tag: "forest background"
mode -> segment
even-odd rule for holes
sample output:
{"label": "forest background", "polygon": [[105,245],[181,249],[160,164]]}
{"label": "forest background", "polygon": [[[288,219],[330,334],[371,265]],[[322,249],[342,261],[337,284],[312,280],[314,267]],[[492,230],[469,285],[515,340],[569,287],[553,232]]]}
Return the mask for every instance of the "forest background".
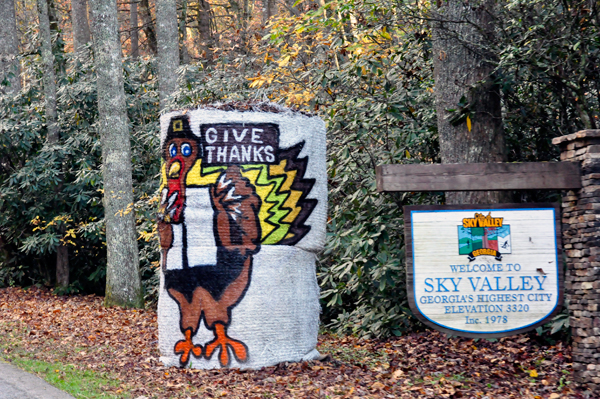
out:
{"label": "forest background", "polygon": [[[376,164],[440,162],[435,94],[433,37],[434,5],[426,1],[361,0],[333,2],[257,0],[177,0],[180,52],[176,91],[169,106],[173,109],[218,102],[245,101],[272,101],[323,117],[328,127],[329,224],[327,245],[318,265],[325,325],[334,330],[376,337],[402,334],[419,327],[406,303],[402,205],[444,202],[444,193],[378,194],[375,189]],[[91,42],[75,49],[72,5],[83,1],[48,0],[57,91],[57,117],[58,141],[48,144],[50,133],[44,90],[45,74],[36,1],[15,1],[19,67],[3,75],[0,102],[0,286],[53,286],[57,293],[104,293],[106,270],[106,246],[94,50]],[[493,75],[501,95],[502,115],[508,162],[556,161],[559,150],[551,145],[552,138],[600,125],[600,4],[592,0],[498,0],[490,13],[495,39],[480,46],[492,55]],[[124,82],[131,139],[135,210],[141,273],[147,301],[157,300],[159,258],[155,219],[160,175],[159,104],[155,3],[148,0],[118,3]],[[510,194],[515,202],[560,201],[559,192],[524,191]],[[463,99],[451,109],[453,125],[472,126],[471,105]],[[68,255],[69,284],[57,284],[56,266],[59,253]],[[563,315],[547,330],[557,331],[569,321]]]}

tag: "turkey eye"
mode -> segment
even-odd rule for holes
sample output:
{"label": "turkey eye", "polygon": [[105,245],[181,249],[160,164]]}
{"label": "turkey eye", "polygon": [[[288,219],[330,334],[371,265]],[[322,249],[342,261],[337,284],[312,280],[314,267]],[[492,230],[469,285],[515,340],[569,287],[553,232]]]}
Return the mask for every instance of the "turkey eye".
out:
{"label": "turkey eye", "polygon": [[187,157],[191,155],[192,153],[192,149],[190,145],[191,144],[185,143],[181,146],[181,151],[184,156]]}
{"label": "turkey eye", "polygon": [[176,144],[172,143],[169,147],[169,153],[171,157],[175,157],[177,154],[177,149]]}

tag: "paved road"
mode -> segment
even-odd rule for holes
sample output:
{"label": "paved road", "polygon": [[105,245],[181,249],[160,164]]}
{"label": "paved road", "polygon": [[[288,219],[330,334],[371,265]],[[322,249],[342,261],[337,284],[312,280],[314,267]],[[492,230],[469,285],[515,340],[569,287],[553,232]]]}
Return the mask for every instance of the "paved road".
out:
{"label": "paved road", "polygon": [[50,385],[38,377],[34,375],[25,372],[9,364],[0,361],[0,399],[75,399],[74,397]]}

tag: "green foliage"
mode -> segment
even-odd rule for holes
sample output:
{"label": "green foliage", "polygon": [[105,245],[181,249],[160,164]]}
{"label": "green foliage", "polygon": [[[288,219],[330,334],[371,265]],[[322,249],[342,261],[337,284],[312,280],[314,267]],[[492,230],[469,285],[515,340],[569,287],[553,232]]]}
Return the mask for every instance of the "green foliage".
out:
{"label": "green foliage", "polygon": [[[270,100],[320,115],[328,125],[329,239],[318,269],[325,325],[337,331],[370,336],[401,334],[417,327],[406,301],[403,205],[444,202],[442,194],[380,194],[375,191],[375,167],[380,164],[439,162],[434,95],[432,40],[427,3],[395,0],[353,0],[341,3],[331,2],[300,16],[272,18],[263,41],[249,34],[245,53],[216,51],[220,58],[209,66],[200,64],[183,65],[179,71],[179,91],[172,103],[173,109],[230,100]],[[60,242],[68,243],[73,285],[68,290],[101,293],[104,287],[105,263],[100,143],[95,124],[97,119],[95,76],[91,57],[78,58],[58,52],[60,142],[54,146],[47,145],[39,55],[34,50],[21,60],[26,83],[17,97],[0,99],[0,285],[53,284],[55,251]],[[511,0],[494,12],[497,40],[487,50],[498,55],[495,75],[502,92],[503,115],[510,161],[554,161],[559,154],[550,139],[582,129],[599,127],[600,99],[600,22],[597,2],[549,0]],[[133,152],[132,158],[141,267],[148,299],[156,299],[158,258],[155,216],[160,165],[157,82],[153,60],[124,60],[124,79]],[[557,193],[523,192],[518,201],[557,199]],[[454,106],[457,124],[469,118],[469,105],[462,101]],[[567,320],[558,316],[550,330]]]}
{"label": "green foliage", "polygon": [[600,5],[596,2],[578,0],[570,1],[553,0],[549,1],[511,0],[506,6],[499,9],[496,16],[497,29],[500,40],[494,50],[500,57],[497,68],[499,81],[502,88],[505,111],[504,118],[511,161],[547,161],[558,158],[558,148],[550,143],[552,138],[582,130],[600,128],[600,28]]}
{"label": "green foliage", "polygon": [[[429,11],[425,3],[378,0],[330,3],[301,17],[281,18],[272,23],[267,45],[261,46],[256,62],[261,66],[250,86],[258,89],[259,95],[321,114],[328,124],[328,168],[330,192],[329,238],[319,270],[325,320],[335,330],[377,336],[401,333],[413,327],[406,304],[402,204],[437,203],[444,199],[435,195],[383,195],[375,192],[374,170],[376,165],[392,163],[437,162],[437,145]],[[497,41],[487,43],[486,51],[498,55],[496,76],[502,92],[506,134],[510,161],[555,161],[559,150],[551,144],[552,138],[586,128],[598,128],[600,78],[598,4],[581,1],[535,1],[514,0],[494,11]],[[558,192],[521,192],[515,201],[559,200]],[[463,123],[469,115],[469,105],[462,101],[454,106],[456,122]],[[564,320],[557,317],[555,326],[559,325]]]}
{"label": "green foliage", "polygon": [[553,345],[558,341],[570,342],[571,340],[570,318],[569,316],[568,305],[565,305],[561,312],[555,316],[547,323],[536,328],[535,331],[530,333],[529,335],[536,340],[545,344],[549,344]]}
{"label": "green foliage", "polygon": [[321,287],[325,321],[329,327],[339,332],[349,332],[369,336],[400,335],[413,328],[406,296],[403,213],[402,205],[438,200],[436,196],[398,195],[376,193],[375,168],[378,164],[430,162],[436,159],[437,145],[433,99],[431,95],[433,85],[432,68],[427,35],[420,26],[401,25],[392,3],[353,1],[336,7],[333,3],[299,18],[282,18],[272,24],[268,42],[261,49],[258,59],[266,61],[250,86],[258,89],[263,96],[309,111],[316,111],[326,120],[328,131],[328,155],[329,209],[328,239],[318,272]]}
{"label": "green foliage", "polygon": [[[16,98],[1,97],[2,136],[0,146],[0,214],[0,234],[2,241],[0,260],[0,285],[54,284],[55,250],[61,242],[68,245],[72,285],[67,291],[103,292],[105,272],[105,247],[102,199],[101,154],[100,140],[95,126],[97,118],[95,79],[92,60],[90,56],[76,59],[68,53],[65,60],[69,66],[58,78],[58,106],[60,141],[55,145],[47,144],[41,77],[42,71],[38,54],[27,57],[22,62],[27,83]],[[148,77],[153,76],[151,62],[126,62],[124,75],[129,117],[131,122],[136,208],[140,233],[152,231],[153,214],[149,198],[157,188],[158,164],[158,135],[156,82]],[[147,277],[154,274],[148,267],[158,258],[147,248],[155,244],[140,240],[144,273]]]}

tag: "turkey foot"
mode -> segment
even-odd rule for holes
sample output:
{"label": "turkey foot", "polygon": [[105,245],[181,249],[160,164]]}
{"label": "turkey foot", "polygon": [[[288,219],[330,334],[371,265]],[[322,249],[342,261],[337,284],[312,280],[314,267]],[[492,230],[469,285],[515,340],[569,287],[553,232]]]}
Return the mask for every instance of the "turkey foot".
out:
{"label": "turkey foot", "polygon": [[231,348],[236,359],[240,362],[245,362],[247,359],[247,350],[246,346],[243,342],[232,339],[228,337],[225,330],[225,326],[221,323],[215,323],[214,333],[215,331],[215,339],[207,344],[205,355],[206,359],[210,359],[217,348],[220,348],[219,358],[221,367],[225,367],[229,366],[231,360],[228,351],[228,347]]}
{"label": "turkey foot", "polygon": [[202,355],[202,347],[199,345],[194,345],[192,341],[192,330],[188,328],[185,332],[185,340],[181,340],[176,343],[174,350],[174,354],[181,354],[180,361],[181,364],[184,365],[188,362],[191,351],[194,356],[199,357]]}

